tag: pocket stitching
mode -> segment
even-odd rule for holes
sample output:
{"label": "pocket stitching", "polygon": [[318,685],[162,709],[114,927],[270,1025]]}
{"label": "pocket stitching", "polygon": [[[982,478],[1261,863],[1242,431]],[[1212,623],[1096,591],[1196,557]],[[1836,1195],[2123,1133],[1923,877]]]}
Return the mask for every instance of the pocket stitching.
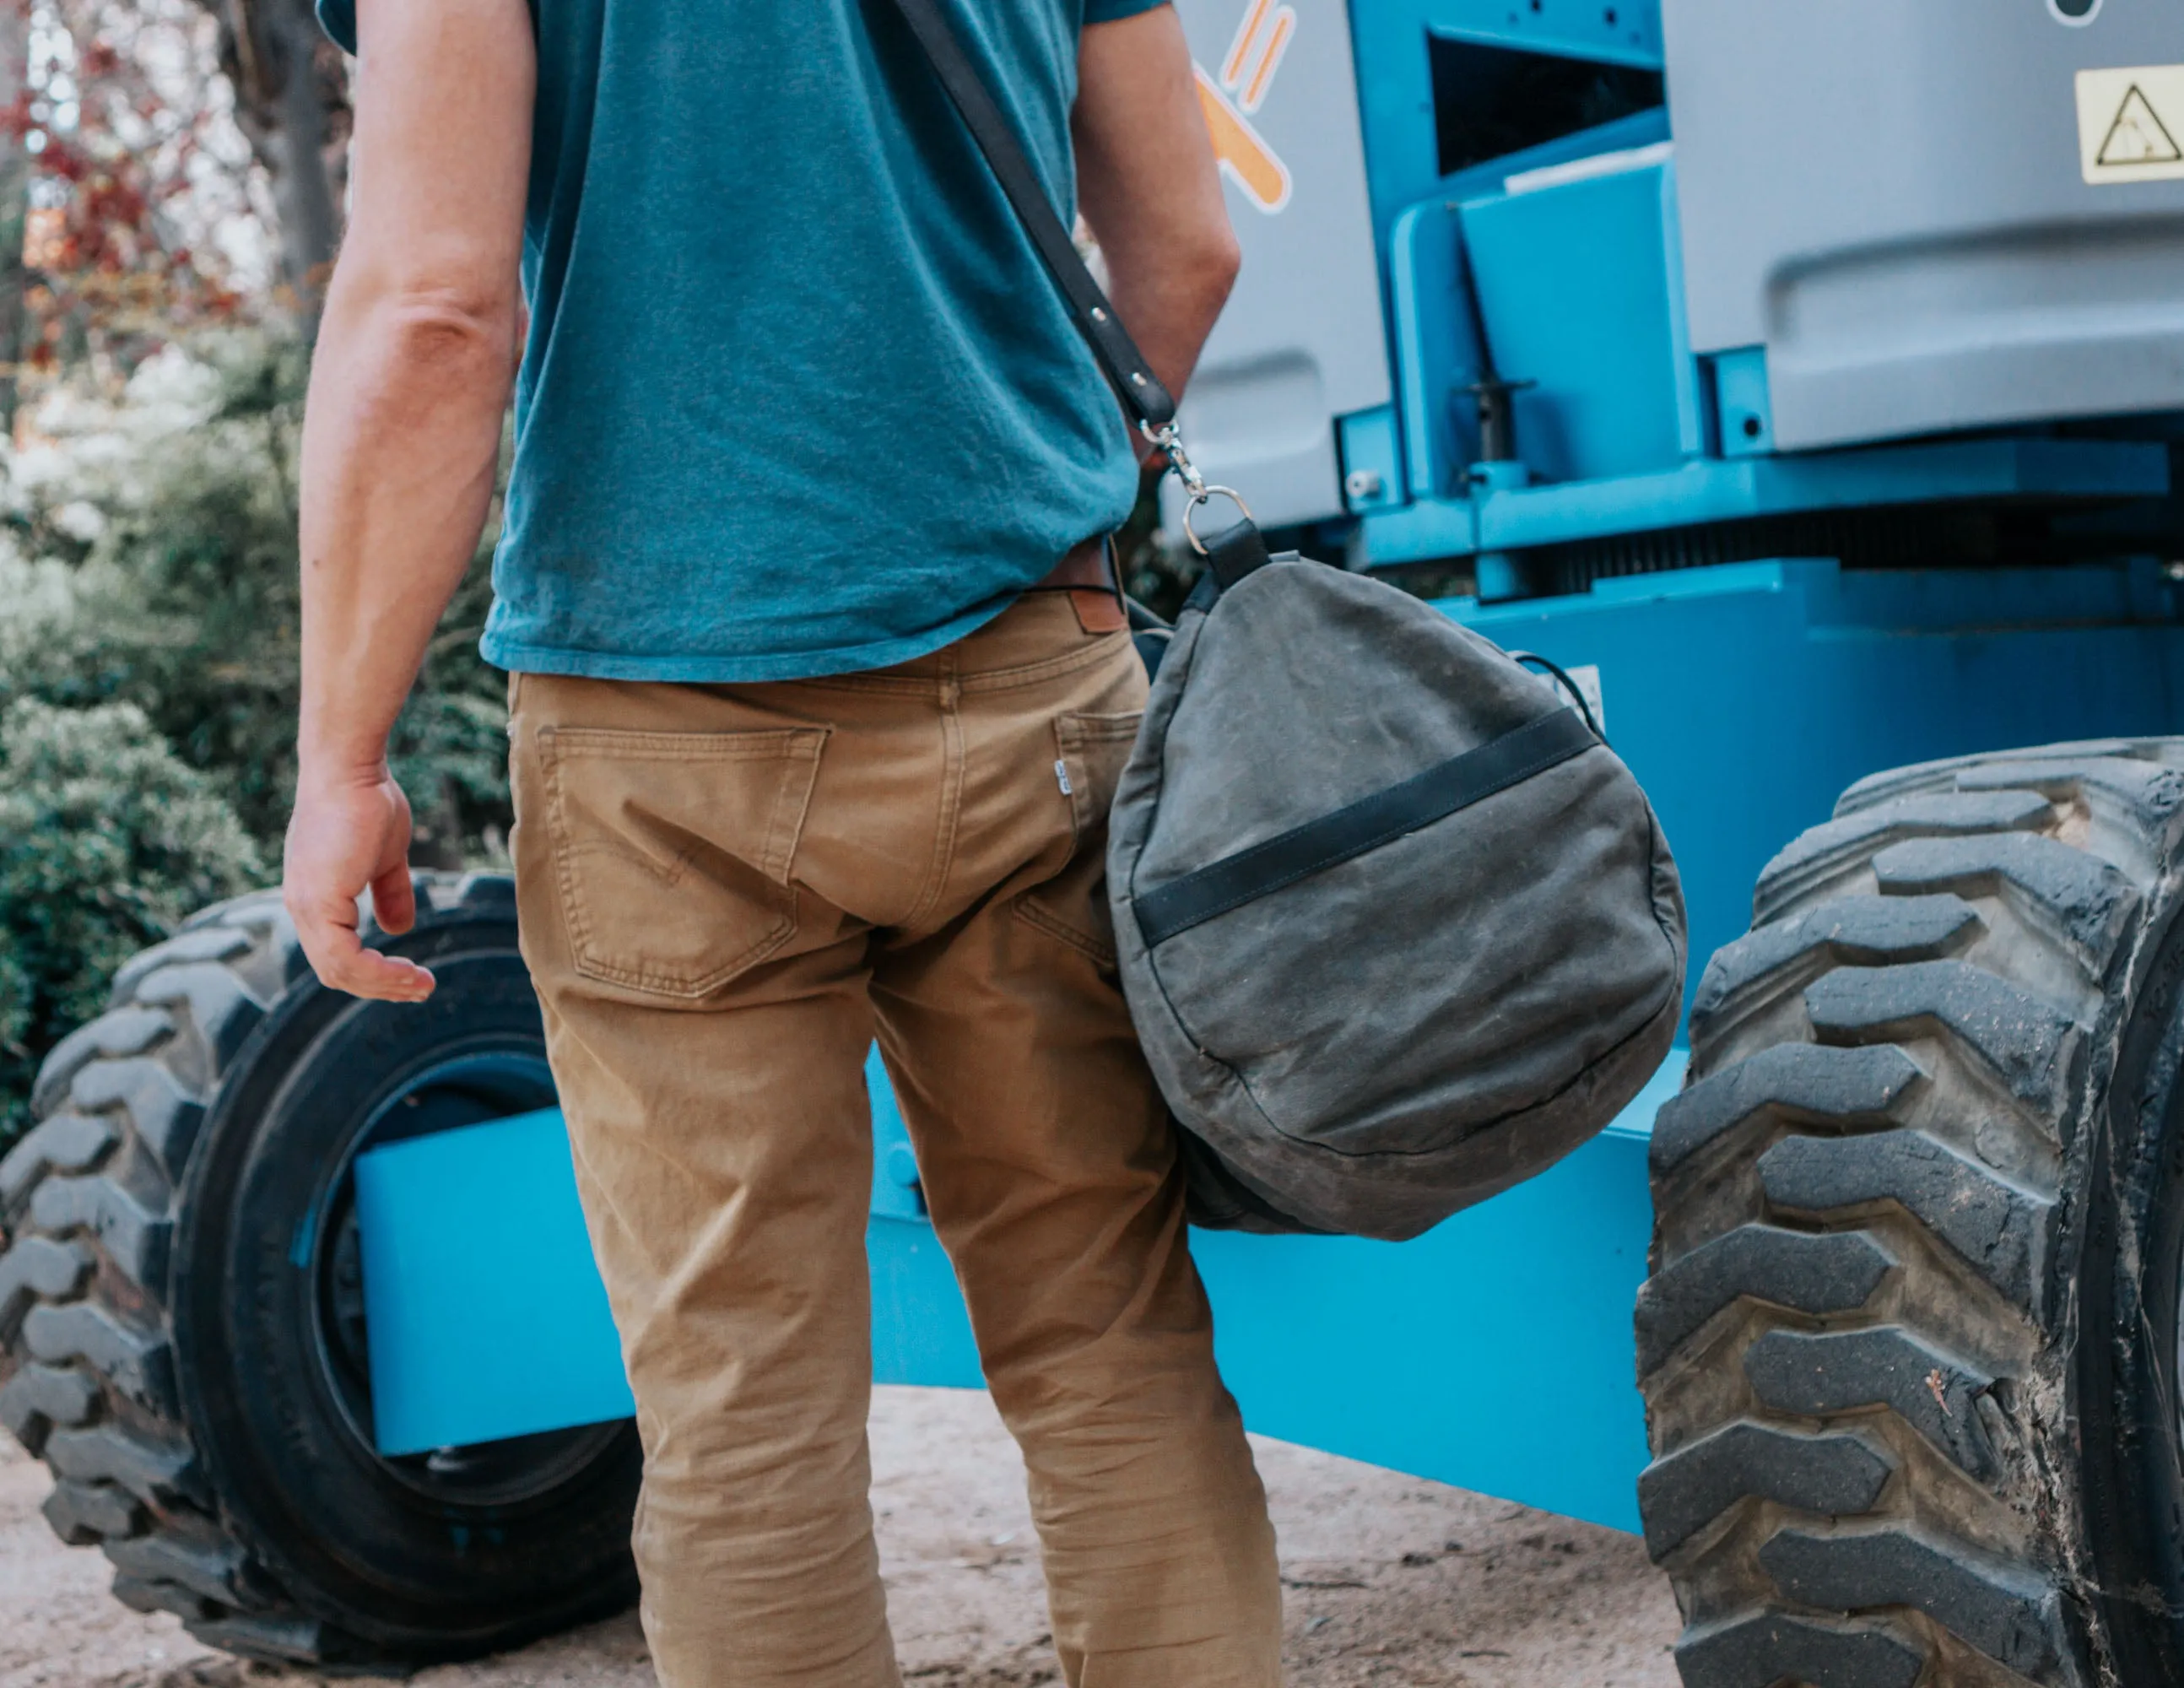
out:
{"label": "pocket stitching", "polygon": [[1117,955],[1113,946],[1103,944],[1080,933],[1028,896],[1017,898],[1013,907],[1016,916],[1031,926],[1075,950],[1100,966],[1111,967],[1117,964]]}
{"label": "pocket stitching", "polygon": [[[569,928],[572,960],[581,976],[682,999],[699,998],[783,946],[794,932],[800,900],[788,877],[802,815],[807,811],[818,760],[831,729],[824,727],[768,729],[729,734],[654,733],[630,729],[546,727],[538,734],[541,760],[550,800],[550,841],[565,922]],[[751,761],[777,756],[784,766],[768,828],[760,877],[783,892],[776,922],[747,948],[697,979],[618,966],[599,957],[592,946],[592,925],[576,882],[571,860],[578,853],[568,821],[561,773],[566,762],[610,751],[641,760],[661,761]],[[780,836],[795,767],[803,766],[802,795],[786,838]],[[687,850],[677,860],[677,873],[666,882],[671,889],[692,857]]]}
{"label": "pocket stitching", "polygon": [[1144,711],[1129,712],[1065,712],[1056,718],[1057,736],[1086,742],[1136,738]]}

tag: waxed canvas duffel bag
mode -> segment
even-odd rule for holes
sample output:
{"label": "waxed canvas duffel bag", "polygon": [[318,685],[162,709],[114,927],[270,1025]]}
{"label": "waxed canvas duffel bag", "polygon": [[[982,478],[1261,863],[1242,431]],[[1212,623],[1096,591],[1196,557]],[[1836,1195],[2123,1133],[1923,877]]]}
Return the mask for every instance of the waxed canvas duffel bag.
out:
{"label": "waxed canvas duffel bag", "polygon": [[1485,639],[1393,586],[1289,555],[1269,559],[1247,526],[1212,543],[1213,560],[1154,667],[1150,704],[1110,820],[1110,894],[1125,992],[1147,1056],[1184,1132],[1193,1218],[1204,1224],[1407,1237],[1546,1167],[1596,1133],[1637,1093],[1666,1055],[1680,1017],[1686,933],[1678,874],[1650,805],[1627,769],[1558,690]]}
{"label": "waxed canvas duffel bag", "polygon": [[[1650,806],[1627,769],[1554,690],[1489,643],[1390,585],[1265,549],[1249,518],[1203,546],[1209,566],[1176,627],[1140,639],[1154,671],[1149,705],[1111,817],[1108,874],[1123,983],[1145,1053],[1177,1120],[1193,1220],[1209,1225],[1405,1238],[1546,1167],[1604,1127],[1658,1067],[1678,1024],[1686,945],[1677,873]],[[1213,496],[1182,448],[1173,402],[1084,261],[1006,115],[937,0],[890,0],[982,154],[1128,415],[1181,474],[1193,512]]]}

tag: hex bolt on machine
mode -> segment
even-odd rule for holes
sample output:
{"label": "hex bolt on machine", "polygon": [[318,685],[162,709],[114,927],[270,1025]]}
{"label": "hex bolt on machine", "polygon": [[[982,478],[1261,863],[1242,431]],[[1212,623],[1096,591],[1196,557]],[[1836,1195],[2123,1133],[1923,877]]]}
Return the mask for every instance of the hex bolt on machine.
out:
{"label": "hex bolt on machine", "polygon": [[[1690,1688],[2184,1683],[2184,14],[2150,0],[1181,0],[1247,264],[1184,412],[1202,466],[1318,554],[1472,585],[1446,613],[1568,670],[1652,796],[1685,872],[1696,956],[1686,1043],[1615,1128],[1549,1173],[1411,1242],[1203,1235],[1225,1370],[1257,1430],[1644,1534],[1683,1604],[1679,1663]],[[638,1455],[603,1295],[591,1271],[506,883],[484,876],[427,879],[416,931],[386,944],[432,964],[443,983],[423,1008],[354,1002],[315,985],[272,894],[214,908],[120,972],[109,1011],[57,1049],[36,1085],[36,1127],[0,1166],[0,1421],[53,1469],[53,1524],[113,1560],[117,1595],[242,1654],[347,1665],[406,1664],[498,1648],[625,1603]],[[873,1067],[875,1367],[882,1380],[977,1385],[977,1361],[900,1124]]]}

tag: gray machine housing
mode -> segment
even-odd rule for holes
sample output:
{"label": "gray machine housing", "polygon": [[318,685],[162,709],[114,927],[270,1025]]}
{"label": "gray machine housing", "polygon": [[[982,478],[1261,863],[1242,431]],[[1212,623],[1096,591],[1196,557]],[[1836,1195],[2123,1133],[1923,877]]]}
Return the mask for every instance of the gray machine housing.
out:
{"label": "gray machine housing", "polygon": [[[1763,346],[1775,447],[1789,451],[2043,419],[2172,409],[2184,405],[2184,176],[2164,174],[2157,136],[2144,163],[2087,168],[2086,134],[2096,159],[2137,81],[2128,80],[2081,120],[2077,73],[2184,61],[2184,11],[2170,0],[2106,0],[2075,18],[2042,0],[1665,0],[1663,11],[1691,343],[1698,354]],[[2184,101],[2160,114],[2184,136]]]}
{"label": "gray machine housing", "polygon": [[[1228,169],[1229,209],[1245,253],[1242,276],[1183,404],[1184,432],[1208,476],[1237,487],[1265,526],[1368,517],[1450,491],[1400,483],[1399,448],[1368,448],[1400,427],[1390,399],[1414,362],[1502,336],[1464,290],[1462,257],[1427,287],[1391,255],[1391,230],[1424,185],[1453,203],[1581,187],[1587,157],[1666,159],[1677,376],[1717,408],[1719,425],[1685,431],[1689,457],[1786,454],[2037,421],[2184,410],[2184,158],[2166,168],[2166,137],[2184,138],[2184,10],[2168,0],[1629,0],[1604,33],[1598,6],[1549,0],[1518,11],[1475,0],[1291,0],[1290,42],[1247,121],[1290,168],[1290,191],[1273,206]],[[1668,146],[1661,150],[1626,121],[1490,166],[1435,177],[1424,60],[1434,42],[1580,57],[1665,73]],[[1206,97],[1217,97],[1263,5],[1255,0],[1178,0]],[[2095,167],[2110,120],[2103,107],[2081,114],[2081,72],[2095,97],[2122,104],[2139,81],[2157,117],[2133,164]],[[1623,499],[1603,532],[1688,521]],[[1488,474],[1458,478],[1474,500],[1513,482]],[[1557,398],[1543,389],[1518,401],[1544,414]],[[1625,261],[1606,240],[1589,262]]]}

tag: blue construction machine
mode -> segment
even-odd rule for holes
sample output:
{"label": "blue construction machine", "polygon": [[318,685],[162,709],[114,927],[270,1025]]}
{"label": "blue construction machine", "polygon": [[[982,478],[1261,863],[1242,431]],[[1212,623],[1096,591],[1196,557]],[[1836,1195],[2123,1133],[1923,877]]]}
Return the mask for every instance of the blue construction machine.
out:
{"label": "blue construction machine", "polygon": [[[2184,1684],[2184,0],[1180,0],[1246,266],[1183,415],[1198,460],[1313,556],[1409,582],[1479,632],[1558,663],[1651,793],[1684,869],[1696,956],[1685,1044],[1622,1120],[1552,1172],[1407,1244],[1220,1234],[1198,1239],[1226,1373],[1256,1430],[1643,1534],[1683,1605],[1679,1663],[1689,1688]],[[237,1652],[350,1666],[412,1663],[499,1647],[624,1603],[638,1453],[612,1333],[588,1257],[505,881],[433,878],[415,933],[377,941],[431,961],[443,985],[421,1008],[357,1003],[317,988],[270,894],[214,908],[120,972],[110,1011],[57,1050],[37,1085],[38,1126],[0,1167],[0,1419],[54,1471],[54,1526],[114,1561],[116,1593]],[[874,1365],[882,1380],[978,1386],[977,1357],[883,1077],[872,1069]]]}

